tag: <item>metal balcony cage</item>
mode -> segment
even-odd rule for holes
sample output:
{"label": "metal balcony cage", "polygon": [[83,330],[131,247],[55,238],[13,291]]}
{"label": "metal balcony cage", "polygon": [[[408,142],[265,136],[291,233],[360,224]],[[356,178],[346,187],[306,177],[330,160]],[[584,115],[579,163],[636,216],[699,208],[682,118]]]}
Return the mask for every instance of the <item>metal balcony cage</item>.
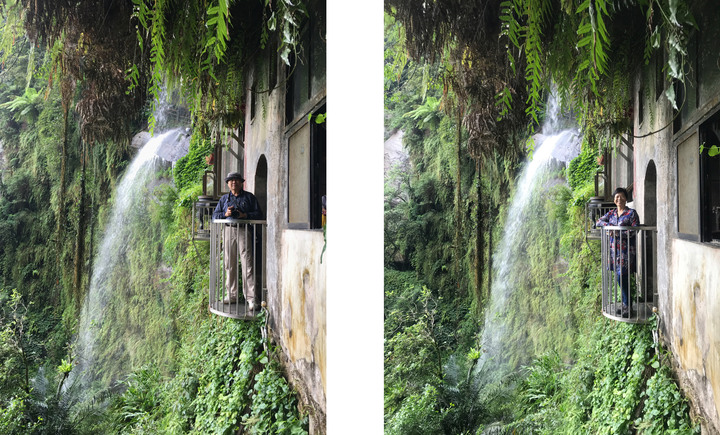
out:
{"label": "metal balcony cage", "polygon": [[617,207],[614,203],[609,201],[605,201],[603,197],[592,197],[589,202],[585,206],[585,229],[586,239],[595,239],[599,240],[601,236],[601,232],[600,227],[596,227],[596,223],[600,217],[604,216],[608,212]]}
{"label": "metal balcony cage", "polygon": [[[209,295],[209,311],[215,314],[227,317],[250,320],[255,318],[261,311],[260,305],[267,300],[266,261],[266,221],[255,220],[218,219],[210,222],[210,272]],[[233,255],[232,250],[227,254],[225,247],[227,243],[233,243],[230,237],[239,242],[242,238],[249,257],[249,263],[251,267],[249,271],[250,279],[254,284],[254,293],[249,290],[243,291],[244,288],[253,287],[248,285],[250,281],[243,278],[248,276],[240,258],[240,242]],[[253,295],[255,307],[251,306],[243,295]],[[230,293],[230,287],[236,282],[237,294],[234,298]],[[234,262],[234,273],[226,267],[226,262]]]}
{"label": "metal balcony cage", "polygon": [[656,256],[657,236],[656,227],[642,226],[631,227],[623,226],[606,226],[601,228],[602,293],[602,314],[612,319],[629,323],[648,323],[658,302],[657,285],[657,267]]}
{"label": "metal balcony cage", "polygon": [[192,218],[192,230],[193,240],[202,241],[210,241],[210,230],[213,212],[219,201],[210,196],[199,196],[197,202],[193,203]]}

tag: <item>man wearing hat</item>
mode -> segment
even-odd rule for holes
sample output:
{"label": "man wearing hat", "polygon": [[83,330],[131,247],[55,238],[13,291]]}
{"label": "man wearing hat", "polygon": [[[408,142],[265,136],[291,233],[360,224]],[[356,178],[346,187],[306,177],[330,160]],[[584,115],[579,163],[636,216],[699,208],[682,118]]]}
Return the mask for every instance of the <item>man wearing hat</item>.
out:
{"label": "man wearing hat", "polygon": [[[224,236],[224,248],[227,295],[224,300],[225,303],[236,303],[238,294],[237,271],[237,258],[239,250],[243,276],[243,293],[250,310],[259,309],[259,301],[255,301],[255,283],[253,273],[253,249],[254,235],[251,228],[247,225],[234,226],[226,224]],[[251,220],[262,219],[262,214],[256,197],[251,193],[243,190],[244,177],[238,172],[230,172],[225,179],[231,192],[221,197],[213,214],[213,219],[246,219]]]}

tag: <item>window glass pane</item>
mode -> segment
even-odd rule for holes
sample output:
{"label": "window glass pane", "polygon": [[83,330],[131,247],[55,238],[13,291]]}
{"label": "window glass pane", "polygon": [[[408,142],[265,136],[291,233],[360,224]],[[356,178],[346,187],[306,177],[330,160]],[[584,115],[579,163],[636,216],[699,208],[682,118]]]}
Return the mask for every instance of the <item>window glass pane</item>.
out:
{"label": "window glass pane", "polygon": [[310,185],[309,187],[310,177],[309,173],[310,169],[310,130],[309,125],[307,123],[289,138],[288,167],[288,219],[289,223],[307,223],[309,219]]}
{"label": "window glass pane", "polygon": [[698,235],[699,233],[698,223],[699,201],[699,152],[698,136],[695,132],[678,146],[678,178],[677,182],[678,188],[678,229],[679,233]]}
{"label": "window glass pane", "polygon": [[[311,228],[322,228],[322,197],[326,195],[326,135],[327,121],[320,124],[312,122],[312,134],[311,179]],[[314,113],[314,119],[317,115],[326,114],[326,107],[324,104],[318,111]]]}
{"label": "window glass pane", "polygon": [[703,241],[711,241],[720,242],[720,157],[710,157],[704,154],[703,171],[703,189],[704,195],[703,202],[704,206],[703,213]]}
{"label": "window glass pane", "polygon": [[310,56],[309,32],[306,28],[302,35],[297,54],[294,69],[292,73],[292,96],[293,114],[292,119],[295,119],[300,114],[302,109],[309,99],[309,90],[310,82],[309,78],[310,70],[309,66]]}
{"label": "window glass pane", "polygon": [[244,149],[238,142],[231,138],[228,138],[222,149],[222,159],[219,176],[219,185],[221,193],[228,193],[229,189],[225,180],[226,175],[231,172],[239,172],[244,175]]}
{"label": "window glass pane", "polygon": [[698,24],[701,30],[700,34],[699,67],[699,81],[700,85],[699,94],[701,97],[700,106],[706,103],[709,99],[713,97],[720,88],[720,68],[718,64],[717,41],[720,40],[720,26],[718,26],[718,13],[703,14],[699,17]]}
{"label": "window glass pane", "polygon": [[[705,149],[700,158],[702,201],[701,217],[702,227],[702,241],[720,241],[720,156],[710,156],[710,151]],[[720,146],[720,113],[717,113],[700,126],[700,139],[702,144],[707,148]]]}
{"label": "window glass pane", "polygon": [[325,87],[326,67],[326,54],[325,49],[326,45],[325,36],[325,29],[324,16],[322,15],[316,18],[318,19],[317,25],[313,30],[311,37],[311,41],[312,47],[311,51],[312,61],[311,79],[312,93],[314,95],[320,92]]}

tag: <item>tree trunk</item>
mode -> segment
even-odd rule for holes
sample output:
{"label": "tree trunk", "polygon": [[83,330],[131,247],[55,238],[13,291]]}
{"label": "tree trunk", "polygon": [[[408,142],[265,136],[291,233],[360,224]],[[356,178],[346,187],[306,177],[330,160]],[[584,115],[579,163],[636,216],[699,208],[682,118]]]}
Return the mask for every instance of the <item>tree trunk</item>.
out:
{"label": "tree trunk", "polygon": [[58,202],[57,221],[56,235],[57,243],[57,258],[61,258],[62,251],[65,220],[66,169],[67,161],[68,135],[69,113],[69,104],[64,104],[64,114],[63,139],[61,149],[61,163]]}
{"label": "tree trunk", "polygon": [[77,235],[76,244],[74,264],[74,275],[73,280],[76,306],[79,310],[82,291],[81,292],[83,270],[85,242],[86,222],[85,212],[86,204],[86,172],[87,162],[86,143],[82,140],[81,165],[81,171],[80,198]]}
{"label": "tree trunk", "polygon": [[492,288],[493,266],[493,241],[495,213],[494,206],[490,207],[491,212],[491,216],[488,222],[488,274],[487,297],[489,301],[491,294]]}
{"label": "tree trunk", "polygon": [[480,158],[476,158],[476,178],[477,200],[476,235],[475,245],[476,257],[475,290],[476,301],[481,302],[483,293],[482,289],[483,279],[484,257],[483,234],[483,218],[484,216],[482,204],[482,194],[481,171],[481,167]]}
{"label": "tree trunk", "polygon": [[460,269],[461,247],[462,208],[461,187],[461,144],[462,134],[461,125],[462,115],[460,107],[458,107],[457,112],[456,146],[457,163],[456,182],[456,187],[455,204],[456,208],[455,231],[455,251],[454,272],[456,283],[456,287],[460,288]]}
{"label": "tree trunk", "polygon": [[90,242],[89,251],[89,263],[87,273],[89,277],[92,277],[94,262],[94,242],[96,222],[95,216],[96,214],[96,205],[97,187],[99,184],[98,180],[97,161],[96,155],[92,157],[93,164],[93,180],[94,182],[91,187],[91,202],[89,212]]}

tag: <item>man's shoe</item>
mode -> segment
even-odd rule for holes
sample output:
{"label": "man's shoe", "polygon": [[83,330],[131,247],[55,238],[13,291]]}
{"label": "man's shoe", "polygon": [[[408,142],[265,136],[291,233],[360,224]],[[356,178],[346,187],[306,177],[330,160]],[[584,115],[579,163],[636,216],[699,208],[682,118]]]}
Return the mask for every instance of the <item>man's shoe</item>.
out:
{"label": "man's shoe", "polygon": [[246,314],[251,315],[256,315],[260,312],[261,308],[262,307],[258,304],[254,304],[253,302],[246,301]]}
{"label": "man's shoe", "polygon": [[237,297],[231,296],[227,296],[223,299],[223,303],[226,304],[233,304],[237,303]]}
{"label": "man's shoe", "polygon": [[621,315],[623,318],[630,318],[631,314],[631,310],[626,306],[623,306],[622,310]]}

